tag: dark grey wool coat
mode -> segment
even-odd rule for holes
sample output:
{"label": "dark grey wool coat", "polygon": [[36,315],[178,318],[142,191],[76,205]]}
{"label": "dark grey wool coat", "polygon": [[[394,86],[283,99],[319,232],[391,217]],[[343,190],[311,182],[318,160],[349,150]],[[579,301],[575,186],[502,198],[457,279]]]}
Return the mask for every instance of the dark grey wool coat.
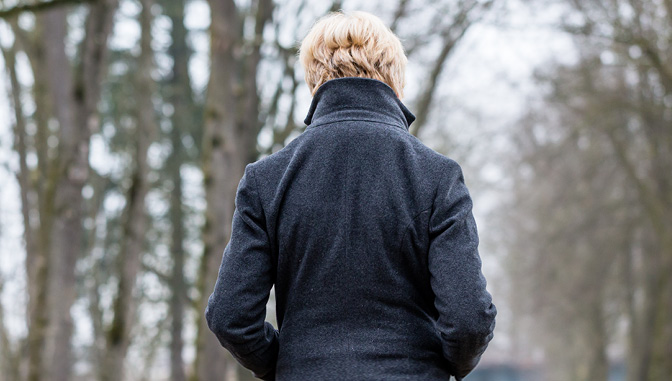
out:
{"label": "dark grey wool coat", "polygon": [[[205,313],[209,328],[240,363],[265,380],[448,380],[452,374],[459,380],[476,366],[493,335],[496,313],[481,270],[476,223],[472,214],[472,202],[459,165],[453,160],[430,149],[407,130],[415,118],[387,84],[377,80],[360,78],[342,78],[328,81],[317,90],[305,121],[307,129],[280,151],[247,165],[237,190],[231,238],[224,251],[219,276]],[[264,319],[271,286],[275,286],[278,331]]]}

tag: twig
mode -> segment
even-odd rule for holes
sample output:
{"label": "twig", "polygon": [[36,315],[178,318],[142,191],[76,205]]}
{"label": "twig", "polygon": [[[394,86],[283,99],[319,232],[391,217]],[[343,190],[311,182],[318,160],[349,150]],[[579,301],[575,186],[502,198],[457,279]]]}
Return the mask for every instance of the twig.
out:
{"label": "twig", "polygon": [[24,12],[37,12],[47,10],[56,7],[72,4],[76,4],[94,2],[98,0],[54,0],[50,1],[38,2],[30,4],[23,4],[19,5],[6,9],[0,11],[0,17],[5,19],[13,17],[18,15]]}

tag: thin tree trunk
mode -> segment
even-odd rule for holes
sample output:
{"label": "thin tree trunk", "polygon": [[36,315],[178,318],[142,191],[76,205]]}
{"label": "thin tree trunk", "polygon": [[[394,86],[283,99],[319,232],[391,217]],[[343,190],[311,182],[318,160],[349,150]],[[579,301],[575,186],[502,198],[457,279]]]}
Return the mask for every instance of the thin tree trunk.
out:
{"label": "thin tree trunk", "polygon": [[637,277],[637,263],[636,259],[637,243],[637,236],[639,236],[639,227],[635,226],[630,226],[627,243],[627,250],[623,250],[623,262],[622,266],[624,274],[624,279],[626,294],[625,308],[628,319],[627,348],[628,352],[627,361],[627,381],[638,381],[637,375],[641,360],[638,341],[640,336],[639,332],[641,319],[635,295],[636,290],[640,288],[641,277]]}
{"label": "thin tree trunk", "polygon": [[[22,93],[16,70],[16,45],[13,45],[9,50],[2,49],[6,69],[9,75],[11,92],[10,96],[15,119],[14,134],[15,140],[14,147],[19,157],[19,170],[17,174],[17,179],[20,189],[21,205],[21,209],[24,227],[24,238],[26,246],[26,269],[33,274],[34,271],[34,262],[38,254],[35,236],[36,221],[31,218],[31,211],[36,209],[35,200],[35,190],[30,175],[30,170],[27,164],[27,150],[28,146],[26,128],[26,121],[21,100]],[[29,304],[27,316],[31,316],[30,300],[35,300],[35,291],[34,286],[28,283],[28,292]],[[34,275],[30,274],[27,279],[34,280]]]}
{"label": "thin tree trunk", "polygon": [[140,15],[141,36],[140,41],[141,53],[139,59],[137,78],[137,123],[135,127],[135,166],[124,212],[122,245],[118,256],[119,276],[117,292],[113,305],[114,317],[106,336],[107,352],[101,375],[102,380],[118,381],[123,379],[125,358],[131,341],[131,335],[137,304],[137,299],[134,294],[137,279],[141,266],[141,256],[144,250],[145,236],[148,223],[148,217],[145,210],[145,199],[149,189],[148,177],[149,167],[147,160],[147,152],[157,130],[154,108],[152,100],[154,87],[151,75],[153,67],[153,57],[151,29],[153,18],[151,11],[153,0],[141,0],[142,8]]}
{"label": "thin tree trunk", "polygon": [[[76,297],[74,268],[81,249],[81,207],[82,203],[81,190],[86,180],[88,167],[88,140],[82,133],[75,120],[75,105],[72,97],[74,93],[71,66],[65,51],[64,41],[67,35],[67,9],[60,8],[44,13],[44,57],[51,66],[46,78],[54,114],[59,125],[58,136],[58,154],[52,171],[48,175],[45,193],[47,206],[43,211],[43,235],[48,236],[47,247],[49,251],[44,260],[39,266],[40,270],[36,278],[40,283],[46,280],[46,284],[40,284],[39,288],[45,287],[46,303],[45,316],[47,324],[46,330],[44,369],[32,364],[29,377],[32,381],[44,378],[58,381],[70,379],[72,361],[70,340],[73,330],[73,322],[69,311]],[[39,325],[30,328],[38,332],[44,328]],[[43,304],[42,298],[38,297],[38,307]]]}
{"label": "thin tree trunk", "polygon": [[[44,32],[43,14],[39,16],[33,32],[34,42],[29,38],[27,33],[18,27],[16,20],[10,21],[15,38],[15,45],[28,55],[34,79],[32,90],[32,97],[36,106],[32,118],[36,125],[36,132],[32,145],[38,159],[36,171],[39,175],[34,182],[35,210],[38,218],[31,218],[31,223],[35,223],[34,252],[32,252],[27,238],[26,274],[29,300],[26,308],[30,328],[33,322],[37,323],[34,329],[29,328],[28,343],[28,355],[23,361],[27,362],[30,374],[39,373],[44,349],[48,314],[47,308],[39,308],[35,306],[44,306],[47,302],[46,288],[47,286],[49,250],[49,233],[53,216],[53,202],[54,171],[57,169],[53,159],[57,156],[57,149],[51,148],[47,143],[49,139],[56,139],[57,135],[49,130],[48,122],[53,112],[49,86],[49,73],[45,44],[43,40]],[[28,379],[34,379],[33,375]]]}
{"label": "thin tree trunk", "polygon": [[[655,337],[653,336],[655,331],[657,304],[661,290],[659,288],[661,274],[659,258],[656,253],[657,249],[657,245],[649,243],[644,245],[644,251],[646,254],[645,283],[643,286],[644,301],[641,309],[641,323],[639,329],[638,347],[636,349],[639,359],[636,380],[649,380],[652,368],[652,359],[654,355]],[[650,238],[646,234],[645,239]]]}
{"label": "thin tree trunk", "polygon": [[[5,64],[10,80],[12,105],[15,117],[14,135],[15,139],[14,145],[19,157],[19,170],[17,177],[20,189],[21,206],[24,228],[24,237],[26,249],[26,258],[25,265],[27,278],[28,302],[26,310],[29,326],[36,321],[37,313],[35,306],[38,298],[38,282],[34,282],[38,271],[42,269],[38,266],[43,258],[43,252],[39,250],[38,242],[35,238],[36,232],[34,221],[31,217],[31,211],[36,209],[34,201],[36,194],[27,164],[27,150],[28,146],[26,128],[26,123],[21,100],[21,88],[16,71],[16,43],[8,50],[2,49]],[[3,334],[4,350],[8,352],[5,357],[7,370],[18,379],[21,363],[8,358],[11,352],[9,339]],[[29,336],[29,353],[41,354],[41,348],[45,330],[35,330],[33,336]],[[41,360],[41,355],[31,357],[37,369]],[[0,322],[4,326],[0,327],[6,334],[4,324]]]}
{"label": "thin tree trunk", "polygon": [[231,170],[240,166],[234,163],[239,155],[236,137],[229,138],[236,125],[235,114],[237,103],[232,91],[236,80],[236,62],[233,51],[239,40],[238,10],[233,0],[217,1],[210,1],[211,13],[210,33],[211,37],[211,69],[205,109],[203,144],[203,170],[206,201],[206,219],[203,233],[204,249],[199,275],[199,284],[200,298],[197,311],[198,323],[194,380],[204,381],[222,378],[223,375],[230,375],[235,363],[232,358],[221,346],[215,336],[210,333],[203,317],[204,310],[215,283],[222,254],[229,236],[231,225],[230,217],[233,211],[232,184],[239,175]]}
{"label": "thin tree trunk", "polygon": [[[14,348],[5,324],[4,313],[4,307],[2,303],[0,303],[0,369],[3,369],[4,378],[5,377],[10,380],[19,380],[20,371],[19,366],[18,357]],[[0,294],[2,294],[5,280],[0,277]]]}
{"label": "thin tree trunk", "polygon": [[171,329],[170,355],[171,363],[171,381],[185,381],[186,377],[183,356],[183,327],[186,296],[186,286],[183,269],[185,260],[184,245],[185,234],[184,227],[184,220],[185,216],[182,205],[183,189],[181,174],[181,165],[186,156],[183,149],[182,136],[182,130],[193,123],[194,106],[190,79],[188,71],[188,63],[191,55],[187,42],[187,31],[184,25],[184,0],[176,0],[165,3],[165,11],[170,18],[172,26],[171,35],[172,42],[169,51],[173,59],[173,66],[172,75],[169,85],[169,101],[173,106],[172,126],[170,135],[172,150],[167,162],[169,177],[172,184],[172,190],[170,200],[170,218],[172,230],[171,243],[171,256],[173,260],[173,267],[170,281],[171,297],[170,301]]}
{"label": "thin tree trunk", "polygon": [[[92,5],[87,19],[85,36],[81,46],[81,66],[73,73],[65,48],[64,40],[67,35],[67,8],[54,8],[41,15],[40,28],[44,33],[37,41],[39,51],[43,52],[47,70],[45,78],[53,112],[58,125],[58,149],[48,172],[43,194],[44,206],[40,211],[41,245],[45,245],[49,253],[39,265],[40,270],[35,277],[39,283],[45,278],[48,282],[37,286],[37,304],[43,316],[37,316],[35,325],[31,324],[28,340],[38,344],[44,341],[43,348],[33,348],[36,352],[31,354],[29,379],[36,380],[46,378],[59,381],[70,379],[72,361],[70,341],[74,324],[69,311],[75,300],[75,264],[83,252],[82,209],[82,188],[88,177],[89,136],[98,126],[97,108],[107,48],[107,38],[111,30],[114,11],[117,5],[116,0],[104,0]],[[40,333],[46,325],[46,337]]]}
{"label": "thin tree trunk", "polygon": [[655,293],[652,297],[653,301],[652,334],[650,365],[646,380],[655,381],[667,378],[672,372],[672,365],[668,356],[672,350],[672,333],[670,328],[670,324],[672,317],[670,304],[672,299],[672,282],[670,278],[671,269],[666,265],[665,256],[670,254],[663,249],[659,254],[663,259],[663,265],[656,270],[659,272]]}
{"label": "thin tree trunk", "polygon": [[608,371],[609,365],[606,352],[608,343],[606,334],[605,319],[603,308],[604,301],[598,300],[591,306],[592,310],[589,316],[590,321],[590,332],[585,336],[591,339],[588,343],[589,357],[588,365],[589,373],[586,381],[608,381]]}
{"label": "thin tree trunk", "polygon": [[183,348],[183,326],[185,303],[185,295],[186,288],[183,269],[184,265],[184,228],[183,224],[184,216],[182,205],[183,188],[179,163],[181,150],[177,149],[182,143],[178,127],[174,125],[171,134],[171,138],[174,158],[170,173],[173,185],[170,202],[170,216],[172,229],[171,246],[171,255],[173,259],[173,268],[170,283],[171,293],[170,308],[172,321],[171,328],[171,342],[170,346],[171,358],[171,381],[182,381],[186,379],[182,354]]}
{"label": "thin tree trunk", "polygon": [[169,90],[169,98],[174,110],[170,135],[172,150],[167,162],[169,177],[172,184],[172,190],[170,200],[170,218],[172,230],[171,243],[171,256],[173,260],[173,267],[170,281],[171,297],[170,302],[171,320],[171,340],[170,344],[171,376],[171,381],[185,381],[186,377],[183,356],[183,327],[185,304],[186,299],[185,295],[186,287],[183,268],[185,259],[184,246],[184,220],[185,216],[182,205],[183,189],[181,174],[181,165],[185,157],[182,140],[182,130],[192,123],[191,117],[194,109],[191,85],[188,70],[188,64],[190,57],[190,51],[186,43],[187,31],[184,25],[184,0],[170,1],[166,6],[166,12],[171,19],[172,25],[171,36],[172,42],[169,51],[173,59],[173,70]]}

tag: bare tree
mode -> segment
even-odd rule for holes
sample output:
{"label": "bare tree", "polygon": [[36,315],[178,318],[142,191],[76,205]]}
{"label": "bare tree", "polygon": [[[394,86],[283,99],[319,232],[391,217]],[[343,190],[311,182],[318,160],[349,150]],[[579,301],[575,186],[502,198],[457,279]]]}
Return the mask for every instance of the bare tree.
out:
{"label": "bare tree", "polygon": [[[613,339],[615,320],[628,321],[628,376],[630,380],[659,380],[671,372],[669,360],[672,336],[666,322],[671,321],[670,309],[672,297],[672,193],[668,173],[672,172],[672,119],[666,99],[670,97],[669,74],[669,50],[672,32],[664,4],[652,1],[597,1],[593,2],[571,2],[574,23],[562,25],[564,29],[575,35],[580,58],[576,65],[554,65],[544,76],[542,83],[550,89],[541,106],[523,121],[517,148],[519,160],[514,168],[524,168],[526,172],[518,177],[516,192],[520,198],[515,207],[518,219],[511,249],[521,253],[512,257],[517,282],[530,278],[525,296],[531,298],[529,313],[542,310],[541,324],[548,328],[571,324],[572,331],[559,333],[550,329],[543,330],[557,379],[606,379],[606,347]],[[569,344],[575,344],[572,351],[565,350]]]}
{"label": "bare tree", "polygon": [[192,94],[191,82],[188,71],[188,66],[191,53],[187,43],[187,30],[183,24],[185,1],[165,1],[164,6],[166,14],[170,17],[172,26],[171,31],[172,42],[169,49],[169,53],[173,60],[172,72],[167,85],[167,101],[171,103],[173,107],[170,132],[171,152],[166,161],[165,168],[168,172],[168,177],[171,184],[170,203],[171,239],[170,248],[173,261],[173,267],[169,282],[171,291],[170,307],[171,325],[171,342],[170,346],[171,360],[171,381],[184,381],[186,377],[182,353],[184,345],[183,336],[185,313],[187,305],[187,285],[184,274],[185,254],[184,240],[186,239],[185,224],[185,215],[183,203],[183,182],[181,174],[182,165],[187,158],[182,139],[192,126],[199,128],[199,120],[195,113],[201,110],[196,107]]}
{"label": "bare tree", "polygon": [[[451,12],[437,12],[431,23],[437,29],[428,35],[432,37],[438,36],[440,43],[440,48],[439,52],[430,64],[428,72],[414,105],[414,112],[417,118],[410,128],[411,133],[417,136],[427,122],[436,90],[441,84],[440,77],[449,57],[457,45],[463,38],[469,29],[483,17],[484,17],[496,2],[495,0],[461,0],[455,4],[448,3],[436,5],[456,10]],[[407,5],[406,1],[401,0],[392,25],[395,26],[404,15]],[[410,39],[417,44],[429,42],[421,39],[422,34],[418,34]],[[412,55],[419,47],[415,45],[406,47]],[[446,13],[451,15],[448,22],[443,21]],[[426,33],[426,31],[419,32]]]}
{"label": "bare tree", "polygon": [[155,89],[152,73],[154,53],[151,46],[152,38],[152,10],[153,0],[141,0],[140,25],[141,29],[140,44],[141,52],[139,58],[136,83],[137,105],[137,122],[135,126],[135,153],[133,159],[135,167],[131,176],[131,183],[127,192],[125,209],[122,217],[123,231],[122,242],[117,260],[118,272],[117,292],[114,300],[113,309],[114,317],[106,335],[106,357],[100,372],[102,380],[122,380],[124,375],[124,362],[131,340],[131,332],[133,328],[138,299],[134,294],[135,286],[141,267],[141,256],[145,249],[145,236],[148,220],[145,209],[145,198],[149,190],[148,175],[150,170],[147,159],[148,150],[157,133],[156,116],[152,99]]}
{"label": "bare tree", "polygon": [[[29,332],[27,340],[27,377],[33,381],[47,377],[57,380],[68,379],[71,371],[72,355],[70,340],[73,325],[70,309],[75,300],[75,263],[82,254],[82,188],[88,177],[89,136],[97,127],[97,104],[100,97],[100,83],[104,76],[106,43],[112,24],[112,17],[116,8],[116,1],[100,1],[90,8],[86,27],[87,33],[79,47],[79,61],[75,66],[66,54],[64,41],[67,34],[66,16],[69,9],[53,7],[49,4],[35,5],[34,10],[46,9],[36,16],[36,27],[31,31],[22,30],[16,22],[10,20],[15,37],[16,47],[28,55],[34,75],[33,93],[37,108],[31,119],[37,125],[37,133],[32,139],[32,146],[28,146],[28,136],[22,131],[26,118],[20,106],[15,108],[20,151],[35,153],[38,159],[36,172],[22,165],[18,175],[25,198],[25,235],[27,251],[26,264],[30,300],[28,308]],[[19,7],[2,13],[9,18],[21,11],[33,9]],[[18,94],[21,86],[15,81],[12,88]],[[58,126],[55,133],[49,124]]]}

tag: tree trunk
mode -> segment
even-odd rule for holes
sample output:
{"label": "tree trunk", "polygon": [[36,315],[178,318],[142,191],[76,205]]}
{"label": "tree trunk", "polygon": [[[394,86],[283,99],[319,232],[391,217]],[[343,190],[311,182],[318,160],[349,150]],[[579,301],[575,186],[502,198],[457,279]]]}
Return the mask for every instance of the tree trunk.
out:
{"label": "tree trunk", "polygon": [[[11,91],[10,95],[15,118],[14,135],[15,139],[14,146],[19,158],[19,170],[17,174],[17,179],[20,189],[21,207],[24,229],[23,235],[26,247],[26,257],[25,266],[27,278],[28,301],[26,310],[29,326],[42,328],[32,330],[27,340],[29,357],[27,365],[38,373],[42,356],[42,348],[46,331],[45,316],[44,311],[38,311],[35,307],[39,298],[46,300],[44,292],[37,294],[41,290],[45,290],[45,286],[39,287],[40,283],[36,278],[40,270],[44,274],[45,268],[43,251],[39,245],[35,235],[39,233],[34,217],[31,220],[31,211],[36,211],[37,207],[35,201],[37,196],[30,171],[27,164],[28,138],[26,130],[26,123],[21,100],[21,86],[18,80],[16,69],[16,53],[18,44],[14,44],[9,50],[2,49],[5,65],[10,81]],[[9,359],[10,344],[8,336],[3,335],[3,341],[7,340],[2,349],[9,352],[5,357],[7,370],[17,379],[22,364]],[[16,24],[12,24],[13,30],[17,30]],[[4,334],[5,326],[0,327]],[[42,155],[38,152],[38,158]],[[39,147],[35,150],[39,152]]]}
{"label": "tree trunk", "polygon": [[[22,360],[21,368],[27,372],[27,380],[38,380],[43,377],[48,318],[47,294],[48,286],[49,236],[54,213],[53,204],[54,171],[56,167],[53,159],[57,153],[47,145],[49,138],[56,138],[56,134],[49,130],[48,122],[53,112],[52,98],[49,80],[51,73],[48,69],[48,59],[44,15],[39,15],[31,39],[28,33],[19,28],[16,20],[9,20],[15,39],[13,47],[24,51],[29,58],[34,80],[31,93],[35,103],[35,109],[32,118],[36,126],[36,133],[32,145],[38,160],[36,171],[38,176],[30,175],[26,160],[26,153],[28,149],[28,137],[23,127],[23,115],[21,104],[16,97],[20,92],[20,84],[16,78],[10,79],[15,100],[15,113],[17,120],[17,139],[20,164],[19,182],[22,194],[22,211],[24,215],[24,238],[26,242],[26,259],[25,263],[28,298],[26,313],[28,324],[28,335],[26,340],[27,354]],[[13,72],[15,63],[5,63]],[[30,219],[31,208],[35,215]]]}
{"label": "tree trunk", "polygon": [[185,157],[182,140],[182,130],[194,122],[191,117],[194,113],[194,106],[191,86],[188,70],[188,64],[191,54],[186,42],[187,36],[187,31],[184,25],[184,0],[166,1],[165,8],[166,14],[170,17],[172,25],[171,36],[172,41],[169,52],[173,59],[172,76],[169,85],[169,101],[173,106],[172,125],[170,135],[172,150],[166,164],[172,188],[170,199],[170,218],[172,230],[171,243],[171,256],[173,260],[173,267],[170,281],[171,297],[170,302],[171,328],[170,356],[172,381],[184,381],[186,377],[182,354],[183,348],[183,328],[186,287],[183,268],[185,259],[184,246],[185,233],[184,228],[184,220],[185,216],[182,203],[183,187],[180,169]]}
{"label": "tree trunk", "polygon": [[[605,323],[605,315],[603,311],[603,306],[606,302],[602,300],[598,300],[591,306],[592,310],[588,319],[590,319],[590,330],[585,336],[589,338],[588,347],[588,367],[589,371],[588,376],[584,379],[587,381],[608,381],[608,375],[609,365],[606,352],[608,344]],[[605,293],[599,293],[602,295]]]}
{"label": "tree trunk", "polygon": [[204,310],[215,283],[222,254],[228,239],[233,211],[232,183],[239,175],[233,169],[239,167],[236,137],[228,138],[236,128],[235,113],[237,102],[232,92],[236,73],[236,61],[234,57],[234,48],[239,42],[238,10],[232,0],[218,1],[210,1],[211,13],[211,70],[205,108],[202,163],[206,201],[206,219],[203,233],[204,249],[199,276],[199,284],[200,298],[197,312],[198,316],[197,349],[194,380],[204,381],[218,379],[224,375],[231,374],[230,369],[235,366],[234,360],[221,346],[217,339],[209,330],[203,317]]}
{"label": "tree trunk", "polygon": [[[170,302],[171,330],[170,356],[171,360],[171,381],[182,381],[186,379],[182,355],[183,347],[183,328],[185,297],[186,288],[183,271],[184,263],[184,228],[183,224],[184,216],[182,209],[182,181],[180,173],[180,164],[172,159],[171,176],[173,187],[170,202],[170,216],[172,229],[171,246],[171,255],[173,259],[173,268],[170,282],[171,296]],[[178,128],[174,124],[171,134],[171,138],[173,149],[173,155],[179,160],[179,153],[181,152],[178,148],[182,143]]]}
{"label": "tree trunk", "polygon": [[220,1],[212,0],[210,4],[211,12],[211,69],[205,111],[202,165],[206,198],[206,220],[203,234],[204,250],[199,277],[200,299],[198,305],[197,355],[193,380],[216,380],[226,374],[229,380],[237,380],[237,368],[230,354],[222,348],[215,336],[209,330],[203,316],[207,301],[214,287],[223,252],[230,235],[236,189],[246,164],[257,159],[256,139],[261,126],[259,122],[259,102],[257,86],[257,69],[260,59],[260,47],[263,40],[263,28],[272,16],[272,0],[261,0],[255,3],[255,35],[250,52],[243,56],[242,18],[233,0]]}
{"label": "tree trunk", "polygon": [[70,309],[75,300],[75,265],[83,250],[82,223],[82,189],[88,177],[88,158],[91,133],[98,128],[97,104],[100,97],[100,84],[102,80],[107,48],[107,38],[111,30],[114,12],[117,5],[116,0],[105,0],[92,5],[86,22],[86,34],[81,47],[81,67],[73,74],[65,49],[64,43],[67,32],[67,9],[55,8],[46,12],[44,16],[44,48],[49,70],[48,81],[54,113],[59,124],[58,153],[54,170],[45,194],[46,202],[52,206],[45,211],[53,210],[53,220],[50,215],[44,216],[49,223],[46,230],[49,238],[47,309],[49,315],[45,347],[47,372],[41,374],[31,373],[31,379],[40,379],[45,376],[57,381],[70,379],[72,360],[71,338],[73,325]]}
{"label": "tree trunk", "polygon": [[[81,250],[82,235],[81,222],[81,207],[82,203],[81,190],[88,176],[88,136],[77,123],[75,118],[76,108],[72,97],[74,93],[71,65],[65,51],[65,39],[67,35],[67,9],[61,8],[47,12],[44,16],[44,25],[45,57],[51,64],[48,79],[47,77],[54,113],[59,124],[57,169],[50,174],[46,196],[51,206],[46,212],[45,220],[52,222],[46,225],[49,236],[49,256],[45,262],[48,273],[47,303],[48,323],[45,348],[46,356],[47,373],[52,380],[69,380],[72,364],[70,339],[72,334],[73,324],[70,309],[76,298],[74,267]],[[38,369],[31,369],[31,379],[41,379],[42,375],[32,373]]]}
{"label": "tree trunk", "polygon": [[[656,288],[652,294],[652,308],[653,316],[651,317],[652,323],[651,331],[652,335],[649,363],[650,368],[645,376],[649,377],[641,379],[653,381],[665,379],[672,374],[672,366],[669,355],[672,351],[672,335],[670,322],[672,321],[672,291],[671,270],[663,257],[663,265],[656,269],[659,273],[656,284]],[[669,252],[662,252],[660,256],[669,255]]]}
{"label": "tree trunk", "polygon": [[[18,357],[13,347],[14,346],[10,339],[5,323],[4,314],[4,307],[2,303],[0,303],[0,367],[3,371],[4,377],[10,380],[19,380],[20,371],[19,366]],[[0,278],[0,294],[2,293],[4,286],[4,279]]]}
{"label": "tree trunk", "polygon": [[151,25],[154,18],[150,10],[154,0],[141,0],[142,8],[140,15],[141,36],[140,40],[141,52],[139,59],[137,77],[137,123],[135,127],[135,167],[127,197],[123,221],[123,239],[118,257],[119,273],[118,289],[113,308],[114,316],[112,323],[107,333],[107,355],[100,375],[103,380],[117,381],[123,379],[125,358],[131,341],[131,333],[137,307],[137,298],[134,293],[141,263],[141,256],[145,248],[145,235],[147,228],[148,217],[145,210],[145,197],[149,190],[148,175],[150,169],[147,160],[147,152],[157,130],[156,117],[152,100],[154,87],[151,75],[153,67],[153,51],[151,47]]}

